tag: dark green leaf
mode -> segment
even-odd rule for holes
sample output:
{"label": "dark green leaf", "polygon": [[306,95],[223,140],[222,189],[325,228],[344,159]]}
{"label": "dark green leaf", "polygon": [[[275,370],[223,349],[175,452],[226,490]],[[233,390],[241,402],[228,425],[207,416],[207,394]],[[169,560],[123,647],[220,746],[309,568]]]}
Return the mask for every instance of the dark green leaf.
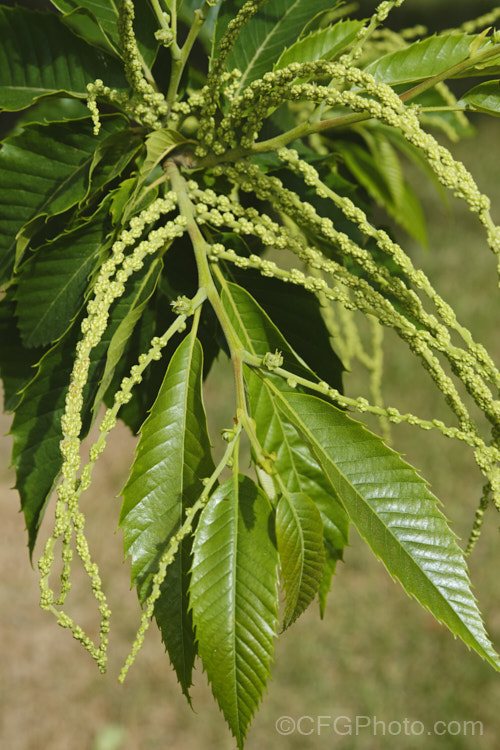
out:
{"label": "dark green leaf", "polygon": [[[171,360],[158,396],[143,427],[131,475],[124,489],[120,525],[124,530],[124,552],[131,557],[132,583],[136,585],[141,603],[146,598],[150,590],[152,578],[158,567],[160,557],[169,541],[185,520],[185,510],[194,504],[203,491],[203,478],[211,475],[214,469],[201,392],[202,362],[202,348],[192,332],[180,344]],[[191,564],[191,538],[184,538],[174,561],[168,568],[160,599],[155,612],[164,642],[185,694],[191,685],[191,676],[196,650],[194,635],[187,597]]]}
{"label": "dark green leaf", "polygon": [[33,368],[41,358],[44,349],[28,349],[24,346],[16,323],[15,312],[15,302],[9,289],[6,295],[0,302],[0,375],[3,385],[4,406],[5,412],[14,410],[21,398],[19,394],[32,378],[34,374]]}
{"label": "dark green leaf", "polygon": [[314,501],[321,515],[326,551],[332,560],[342,560],[343,550],[348,541],[349,519],[341,503],[327,478],[294,426],[281,411],[276,396],[282,391],[292,391],[282,379],[272,376],[261,377],[246,367],[245,376],[251,414],[256,423],[257,436],[265,452],[273,457],[273,469],[278,473],[288,492],[305,494]]}
{"label": "dark green leaf", "polygon": [[54,341],[66,331],[83,304],[84,294],[91,274],[95,268],[103,249],[107,215],[105,211],[94,217],[92,221],[67,232],[39,249],[22,267],[17,289],[17,314],[24,344],[28,346],[42,346]]}
{"label": "dark green leaf", "polygon": [[307,364],[291,347],[264,311],[246,290],[234,283],[226,282],[222,294],[223,303],[235,329],[242,338],[243,345],[251,341],[251,350],[256,356],[263,357],[269,352],[280,351],[283,357],[283,366],[295,374],[310,378],[315,376]]}
{"label": "dark green leaf", "polygon": [[[235,45],[226,62],[228,70],[239,68],[243,73],[238,85],[238,92],[268,71],[272,70],[273,66],[285,49],[295,42],[308,22],[317,14],[332,8],[332,0],[269,0],[241,31]],[[217,43],[225,32],[229,23],[241,8],[241,2],[237,0],[226,0],[222,5],[218,18],[215,38]]]}
{"label": "dark green leaf", "polygon": [[111,182],[121,174],[143,145],[143,142],[139,135],[126,128],[110,134],[106,139],[100,142],[95,152],[89,173],[89,184],[86,198],[94,194],[107,184]]}
{"label": "dark green leaf", "polygon": [[10,8],[0,7],[0,36],[2,43],[0,50],[0,108],[14,111],[26,108],[41,97],[56,93],[63,92],[80,97],[86,97],[88,83],[98,78],[106,78],[106,84],[113,88],[128,90],[128,85],[120,65],[115,59],[89,46],[81,39],[73,35],[55,14],[32,11],[20,7]]}
{"label": "dark green leaf", "polygon": [[427,246],[427,233],[425,217],[418,197],[404,180],[399,160],[392,146],[384,136],[377,137],[367,132],[362,134],[369,143],[370,151],[357,143],[345,141],[339,141],[336,145],[342,158],[349,170],[375,201],[388,212],[388,214],[412,236],[423,245]]}
{"label": "dark green leaf", "polygon": [[326,473],[356,527],[378,558],[382,560],[391,575],[400,581],[408,594],[412,595],[440,621],[493,666],[500,670],[500,660],[488,638],[470,586],[465,561],[456,540],[438,506],[438,502],[419,475],[381,440],[335,407],[309,395],[283,392],[279,398],[280,407],[287,418],[297,427]]}
{"label": "dark green leaf", "polygon": [[282,575],[286,592],[286,608],[283,618],[283,627],[287,628],[305,611],[316,595],[322,579],[325,557],[323,542],[323,527],[321,517],[315,504],[306,494],[284,492],[278,504],[276,514],[276,535]]}
{"label": "dark green leaf", "polygon": [[268,679],[273,651],[277,614],[277,568],[278,558],[276,548],[270,536],[270,508],[266,497],[249,478],[235,474],[215,492],[201,515],[195,534],[190,599],[198,642],[198,649],[214,695],[241,749],[249,723],[260,701]]}
{"label": "dark green leaf", "polygon": [[[16,261],[20,261],[22,252],[15,259],[16,236],[25,225],[38,218],[38,227],[42,221],[39,217],[52,216],[63,212],[75,205],[85,196],[89,171],[95,149],[108,135],[122,128],[124,119],[120,116],[102,117],[102,128],[98,137],[93,136],[91,119],[45,125],[33,124],[17,135],[7,139],[0,150],[0,283],[8,279]],[[29,235],[23,239],[21,250],[25,249],[29,239]]]}
{"label": "dark green leaf", "polygon": [[[66,15],[64,21],[92,43],[98,43],[101,35],[104,35],[112,49],[116,50],[120,49],[117,21],[118,21],[118,2],[114,0],[50,0],[54,5]],[[149,3],[139,0],[133,0],[136,7],[136,16],[134,22],[134,28],[140,53],[145,64],[150,68],[153,64],[160,44],[154,37],[154,33],[157,28],[155,18]],[[105,80],[106,85],[111,85],[103,74],[101,69],[101,75],[97,76]]]}

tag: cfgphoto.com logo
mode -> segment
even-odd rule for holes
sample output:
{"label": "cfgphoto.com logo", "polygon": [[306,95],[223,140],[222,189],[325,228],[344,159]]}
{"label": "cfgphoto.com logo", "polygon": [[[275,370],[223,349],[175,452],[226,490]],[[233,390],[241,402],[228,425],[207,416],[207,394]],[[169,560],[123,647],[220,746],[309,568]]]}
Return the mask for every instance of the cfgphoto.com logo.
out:
{"label": "cfgphoto.com logo", "polygon": [[406,718],[399,720],[386,721],[373,716],[365,716],[361,715],[353,717],[342,715],[337,716],[321,715],[315,716],[305,715],[300,717],[280,716],[275,723],[276,731],[281,735],[322,736],[330,735],[343,736],[369,734],[373,736],[442,736],[446,735],[457,736],[483,736],[483,723],[479,721],[463,720],[446,721],[438,720],[430,725],[425,725],[422,721]]}

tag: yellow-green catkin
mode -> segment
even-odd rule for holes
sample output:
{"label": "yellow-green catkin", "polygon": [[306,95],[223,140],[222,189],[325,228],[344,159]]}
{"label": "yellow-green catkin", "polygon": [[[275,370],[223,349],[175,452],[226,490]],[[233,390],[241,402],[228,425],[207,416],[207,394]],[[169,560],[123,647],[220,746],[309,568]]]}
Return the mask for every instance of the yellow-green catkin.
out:
{"label": "yellow-green catkin", "polygon": [[[62,477],[56,502],[54,531],[47,541],[44,552],[39,562],[42,607],[55,613],[61,626],[70,628],[74,635],[95,658],[101,670],[105,669],[110,612],[104,595],[97,565],[92,561],[85,533],[85,518],[78,505],[78,497],[88,479],[83,475],[84,485],[80,490],[81,479],[76,480],[80,464],[80,438],[84,392],[90,370],[92,350],[98,345],[107,326],[111,305],[125,291],[125,284],[130,275],[142,268],[146,256],[157,252],[185,231],[185,217],[178,217],[149,232],[146,239],[138,242],[148,226],[156,223],[162,215],[169,213],[176,207],[176,195],[170,192],[165,198],[159,198],[137,216],[132,218],[128,226],[113,244],[110,256],[102,265],[93,289],[93,298],[87,303],[87,316],[81,323],[82,337],[78,344],[61,424],[63,437],[60,445],[63,462],[61,471]],[[63,603],[70,586],[71,541],[73,527],[76,550],[90,579],[92,591],[98,603],[101,616],[100,643],[97,647],[67,615],[56,610],[55,605]],[[56,599],[48,581],[54,558],[55,540],[63,538],[63,565],[60,596]]]}

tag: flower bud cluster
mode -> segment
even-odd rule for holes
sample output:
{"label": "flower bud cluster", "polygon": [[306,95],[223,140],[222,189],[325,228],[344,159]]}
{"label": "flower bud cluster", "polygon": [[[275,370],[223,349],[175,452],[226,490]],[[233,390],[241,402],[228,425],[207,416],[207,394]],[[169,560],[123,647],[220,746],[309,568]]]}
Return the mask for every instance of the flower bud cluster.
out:
{"label": "flower bud cluster", "polygon": [[[133,0],[120,0],[119,5],[118,30],[125,67],[125,74],[135,96],[130,104],[130,108],[137,119],[154,129],[162,128],[162,119],[168,112],[168,106],[162,94],[157,91],[153,84],[146,79],[140,53],[138,48],[133,26],[135,12]],[[168,41],[164,34],[163,43]]]}
{"label": "flower bud cluster", "polygon": [[130,101],[127,95],[105,85],[101,79],[97,79],[92,83],[87,84],[87,106],[91,114],[94,127],[93,131],[94,135],[98,135],[101,127],[97,102],[98,97],[121,108],[128,109]]}

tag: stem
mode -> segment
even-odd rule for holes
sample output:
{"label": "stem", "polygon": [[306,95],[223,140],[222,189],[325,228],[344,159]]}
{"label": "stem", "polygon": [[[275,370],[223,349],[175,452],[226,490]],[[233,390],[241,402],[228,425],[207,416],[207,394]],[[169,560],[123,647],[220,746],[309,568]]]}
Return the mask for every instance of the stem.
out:
{"label": "stem", "polygon": [[[299,385],[327,397],[336,402],[340,408],[350,408],[362,413],[368,413],[378,417],[385,417],[391,422],[398,424],[403,422],[417,426],[425,430],[437,430],[446,437],[458,439],[464,442],[471,447],[480,448],[484,446],[484,441],[477,435],[462,429],[448,426],[438,421],[431,421],[422,419],[412,414],[401,414],[396,408],[386,408],[370,404],[366,399],[355,399],[345,396],[337,390],[333,388],[323,381],[317,382],[307,379],[281,367],[272,368],[272,373],[278,375],[294,387]],[[257,372],[261,377],[265,377],[265,369],[264,360],[246,351],[243,354],[243,362]],[[271,388],[277,389],[271,382]]]}
{"label": "stem", "polygon": [[176,15],[174,15],[175,1],[172,10],[172,20],[171,24],[175,39],[171,49],[172,53],[173,64],[171,78],[166,99],[168,107],[168,116],[177,97],[180,81],[193,46],[206,19],[207,14],[211,7],[206,1],[200,10],[195,10],[193,22],[188,33],[188,35],[181,49],[177,46],[177,24]]}
{"label": "stem", "polygon": [[[201,232],[196,220],[193,205],[187,193],[187,185],[178,168],[173,160],[168,160],[165,165],[165,170],[177,195],[180,212],[187,219],[187,231],[190,236],[198,269],[199,287],[204,290],[221,326],[229,348],[233,367],[237,399],[237,418],[242,425],[249,439],[258,463],[268,472],[270,468],[269,460],[265,455],[259,442],[255,430],[254,423],[248,412],[243,374],[243,361],[242,356],[245,350],[232,325],[224,308],[214,281],[207,256],[208,244]],[[215,266],[215,272],[221,285],[224,286],[226,282],[219,269]]]}
{"label": "stem", "polygon": [[165,15],[160,4],[159,0],[151,0],[152,5],[156,18],[162,29],[169,30],[170,27],[166,20]]}
{"label": "stem", "polygon": [[454,77],[472,67],[492,57],[498,56],[500,52],[500,45],[494,45],[476,56],[471,57],[452,66],[441,73],[434,76],[422,82],[400,95],[401,102],[406,102],[418,96],[433,87],[438,83],[448,78]]}

